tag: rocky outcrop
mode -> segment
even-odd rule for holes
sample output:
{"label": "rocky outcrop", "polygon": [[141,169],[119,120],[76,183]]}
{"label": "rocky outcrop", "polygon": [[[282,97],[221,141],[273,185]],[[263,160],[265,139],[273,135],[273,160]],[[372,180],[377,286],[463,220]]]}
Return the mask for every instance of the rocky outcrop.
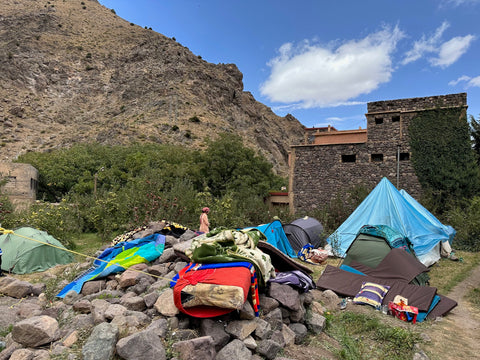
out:
{"label": "rocky outcrop", "polygon": [[289,145],[300,143],[303,138],[303,126],[291,114],[280,118],[270,108],[259,102],[243,86],[243,75],[235,64],[213,64],[207,62],[174,39],[125,21],[97,2],[3,0],[0,18],[0,69],[0,126],[2,151],[0,160],[10,160],[27,151],[45,151],[68,146],[78,142],[96,142],[106,144],[129,144],[133,142],[150,142],[199,147],[208,139],[224,132],[239,134],[248,146],[265,156],[279,173],[286,174]]}
{"label": "rocky outcrop", "polygon": [[[46,293],[36,294],[22,292],[27,283],[10,276],[0,278],[0,329],[12,329],[4,338],[0,337],[0,347],[3,342],[5,348],[0,354],[0,359],[47,359],[54,356],[71,359],[111,359],[115,356],[122,359],[165,359],[174,357],[178,359],[279,359],[283,348],[302,343],[309,332],[313,334],[321,334],[327,322],[323,314],[326,310],[322,303],[323,299],[336,309],[339,297],[332,293],[313,290],[303,294],[289,285],[273,283],[260,294],[260,316],[256,317],[249,299],[241,309],[220,317],[200,319],[188,316],[178,311],[174,303],[172,291],[168,286],[169,280],[187,264],[183,259],[169,257],[169,261],[157,259],[154,263],[137,266],[137,271],[130,270],[95,281],[95,285],[82,289],[81,295],[71,291],[63,298],[46,299]],[[59,281],[58,292],[66,283]],[[85,263],[81,267],[87,269],[91,264]],[[176,242],[169,238],[170,243]]]}

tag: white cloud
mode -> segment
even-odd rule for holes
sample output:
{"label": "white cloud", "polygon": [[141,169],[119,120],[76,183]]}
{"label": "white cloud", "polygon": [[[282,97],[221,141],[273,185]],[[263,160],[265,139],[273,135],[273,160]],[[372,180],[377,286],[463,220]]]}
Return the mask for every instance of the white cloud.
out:
{"label": "white cloud", "polygon": [[399,27],[392,29],[386,28],[376,33],[371,34],[360,40],[350,40],[335,48],[331,46],[312,45],[308,40],[297,46],[291,43],[284,44],[280,47],[278,56],[270,61],[271,72],[267,81],[262,84],[260,89],[262,94],[274,102],[287,103],[294,103],[296,108],[307,108],[359,104],[350,100],[362,94],[367,94],[376,89],[380,84],[389,82],[393,71],[392,64],[392,54],[395,50],[397,42],[404,36]]}
{"label": "white cloud", "polygon": [[429,60],[432,65],[437,66],[444,68],[449,66],[458,60],[468,49],[471,43],[475,38],[473,35],[469,35],[462,37],[455,37],[444,43],[440,47],[438,53],[438,57]]}
{"label": "white cloud", "polygon": [[419,59],[427,54],[434,54],[428,60],[432,66],[435,66],[445,68],[451,65],[459,59],[468,49],[471,43],[476,38],[472,35],[470,35],[455,37],[442,43],[442,35],[449,26],[449,22],[443,22],[440,27],[436,29],[435,33],[430,38],[423,35],[421,39],[414,42],[413,48],[405,54],[405,57],[402,62],[402,66]]}
{"label": "white cloud", "polygon": [[471,5],[480,4],[480,0],[442,0],[441,5],[442,6],[446,6],[451,5],[455,7],[465,5]]}
{"label": "white cloud", "polygon": [[450,26],[448,22],[444,21],[441,25],[435,32],[432,36],[427,38],[424,34],[421,39],[417,41],[415,41],[412,49],[406,53],[405,58],[402,62],[403,66],[404,65],[417,60],[422,57],[426,53],[433,52],[437,51],[438,44],[445,30]]}
{"label": "white cloud", "polygon": [[465,88],[474,87],[480,87],[480,76],[479,76],[472,78],[468,76],[464,75],[457,79],[449,82],[449,85],[454,86],[461,82],[465,82],[466,84]]}

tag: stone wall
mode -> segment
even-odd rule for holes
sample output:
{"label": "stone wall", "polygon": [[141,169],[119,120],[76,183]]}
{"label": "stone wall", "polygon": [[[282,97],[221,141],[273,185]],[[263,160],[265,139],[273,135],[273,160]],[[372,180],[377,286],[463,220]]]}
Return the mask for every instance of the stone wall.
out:
{"label": "stone wall", "polygon": [[373,189],[383,177],[387,177],[399,190],[404,189],[412,196],[418,199],[421,195],[421,187],[413,167],[409,142],[408,127],[412,118],[420,111],[439,107],[462,107],[466,109],[466,93],[439,96],[383,101],[368,103],[367,124],[367,142],[363,144],[299,145],[291,147],[289,188],[290,192],[290,210],[295,213],[304,213],[318,208],[322,208],[338,195],[342,196],[354,187],[360,185],[365,187],[369,190]]}
{"label": "stone wall", "polygon": [[32,165],[28,164],[5,162],[0,162],[0,180],[6,180],[6,182],[1,189],[8,197],[17,210],[24,209],[26,208],[36,200],[37,187],[38,183],[38,171]]}

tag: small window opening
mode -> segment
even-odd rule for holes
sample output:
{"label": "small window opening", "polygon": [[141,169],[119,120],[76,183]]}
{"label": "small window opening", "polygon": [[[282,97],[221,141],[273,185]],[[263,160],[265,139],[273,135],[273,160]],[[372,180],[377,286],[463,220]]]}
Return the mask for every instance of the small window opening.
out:
{"label": "small window opening", "polygon": [[378,125],[383,123],[383,117],[378,117],[376,118],[375,119],[375,124],[376,124]]}
{"label": "small window opening", "polygon": [[383,154],[371,154],[371,161],[374,162],[383,162]]}
{"label": "small window opening", "polygon": [[410,153],[406,152],[402,153],[400,153],[400,161],[406,161],[410,160]]}
{"label": "small window opening", "polygon": [[400,120],[400,116],[392,116],[392,122],[399,122]]}
{"label": "small window opening", "polygon": [[350,155],[342,155],[342,161],[343,163],[348,162],[356,162],[356,154],[352,154]]}

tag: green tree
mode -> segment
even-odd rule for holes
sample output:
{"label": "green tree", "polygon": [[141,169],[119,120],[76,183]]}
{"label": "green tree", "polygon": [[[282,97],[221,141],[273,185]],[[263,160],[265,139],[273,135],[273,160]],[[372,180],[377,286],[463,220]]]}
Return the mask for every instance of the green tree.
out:
{"label": "green tree", "polygon": [[273,173],[272,166],[264,157],[256,155],[253,150],[244,146],[242,140],[239,136],[230,134],[221,134],[218,139],[208,143],[208,147],[203,154],[203,165],[201,173],[205,182],[213,195],[219,197],[230,191],[237,192],[247,191],[258,196],[264,196],[273,188],[284,182],[282,179]]}
{"label": "green tree", "polygon": [[477,156],[477,162],[479,162],[480,164],[480,115],[478,120],[475,119],[473,115],[469,115],[470,122],[469,120],[470,128],[470,133],[472,141],[472,145],[475,152]]}

